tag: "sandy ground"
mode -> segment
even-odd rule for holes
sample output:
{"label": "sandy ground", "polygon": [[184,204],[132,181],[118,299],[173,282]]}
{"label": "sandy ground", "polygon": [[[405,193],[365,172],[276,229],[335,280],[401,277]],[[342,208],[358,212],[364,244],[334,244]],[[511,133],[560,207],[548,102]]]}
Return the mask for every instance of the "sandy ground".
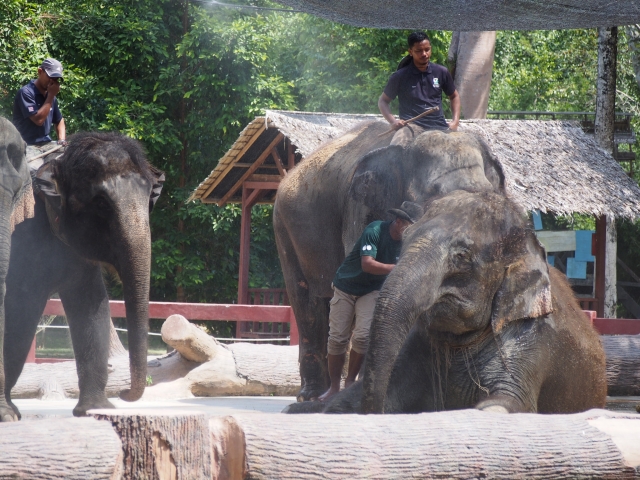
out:
{"label": "sandy ground", "polygon": [[[210,415],[224,415],[261,412],[266,413],[279,413],[285,406],[296,401],[295,397],[202,397],[178,400],[160,401],[140,401],[129,403],[116,398],[109,399],[119,410],[134,409],[138,411],[147,409],[154,410],[158,409],[200,411]],[[71,417],[73,409],[77,403],[77,399],[53,400],[44,401],[35,399],[17,399],[13,401],[20,410],[24,420],[36,420],[41,418],[60,417]]]}
{"label": "sandy ground", "polygon": [[[280,413],[285,406],[296,401],[294,397],[201,397],[178,400],[158,401],[140,401],[131,403],[125,402],[117,398],[109,399],[120,410],[133,409],[145,409],[154,410],[159,409],[200,411],[210,415],[224,415],[261,412],[266,413]],[[72,408],[76,405],[77,399],[70,399],[55,401],[45,401],[34,399],[18,399],[14,401],[23,415],[23,420],[34,420],[51,417],[72,417]],[[615,411],[635,413],[635,407],[640,404],[640,397],[608,397],[606,409]]]}

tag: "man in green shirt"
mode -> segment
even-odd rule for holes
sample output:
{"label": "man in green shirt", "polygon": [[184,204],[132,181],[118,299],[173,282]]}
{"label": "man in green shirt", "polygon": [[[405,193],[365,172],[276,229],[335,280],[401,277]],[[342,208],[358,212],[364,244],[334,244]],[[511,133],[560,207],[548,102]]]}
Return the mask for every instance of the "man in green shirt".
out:
{"label": "man in green shirt", "polygon": [[394,267],[400,253],[402,235],[405,229],[423,215],[423,208],[415,203],[404,201],[399,209],[390,209],[389,212],[396,217],[393,221],[374,221],[367,226],[349,254],[339,268],[333,280],[334,295],[330,303],[328,353],[328,367],[331,384],[328,390],[318,398],[324,402],[339,392],[342,372],[350,337],[352,345],[345,387],[349,386],[354,382],[363,362],[369,340],[369,332],[379,291],[387,275]]}

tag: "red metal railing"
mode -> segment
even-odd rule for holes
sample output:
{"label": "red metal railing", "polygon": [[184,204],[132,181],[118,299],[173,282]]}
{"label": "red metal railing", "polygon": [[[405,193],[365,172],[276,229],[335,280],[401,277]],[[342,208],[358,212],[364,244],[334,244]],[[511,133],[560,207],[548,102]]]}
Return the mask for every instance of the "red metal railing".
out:
{"label": "red metal railing", "polygon": [[[282,338],[289,335],[291,323],[285,322],[270,322],[262,320],[258,321],[238,321],[236,324],[236,338]],[[248,289],[249,303],[258,306],[276,305],[285,306],[289,306],[288,298],[286,289]]]}
{"label": "red metal railing", "polygon": [[[285,304],[277,304],[265,305],[261,304],[251,305],[224,304],[183,303],[161,302],[149,302],[149,318],[165,319],[173,314],[180,314],[189,320],[210,321],[228,321],[245,322],[254,325],[261,324],[278,325],[279,330],[269,338],[285,338],[289,336],[289,345],[297,345],[299,340],[297,326],[292,308]],[[59,299],[49,299],[42,315],[65,315],[64,309]],[[109,301],[112,317],[121,318],[126,317],[124,301]],[[35,363],[35,338],[26,362]],[[286,333],[281,325],[289,325]],[[263,338],[258,336],[245,338]],[[39,363],[45,359],[38,359]]]}

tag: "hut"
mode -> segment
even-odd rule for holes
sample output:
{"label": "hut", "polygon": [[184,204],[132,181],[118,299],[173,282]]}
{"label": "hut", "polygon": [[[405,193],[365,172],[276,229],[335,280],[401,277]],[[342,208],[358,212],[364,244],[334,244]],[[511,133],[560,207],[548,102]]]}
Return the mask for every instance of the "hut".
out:
{"label": "hut", "polygon": [[[616,298],[616,248],[614,219],[618,218],[635,219],[640,217],[640,189],[608,152],[599,147],[593,136],[585,132],[578,121],[552,120],[513,120],[493,119],[461,121],[460,131],[472,132],[483,137],[503,166],[507,194],[528,211],[568,215],[574,213],[593,215],[596,219],[593,250],[595,254],[593,291],[579,299],[584,309],[597,311],[599,317],[614,317]],[[257,203],[273,203],[280,179],[320,145],[338,136],[358,123],[367,120],[383,119],[380,115],[368,115],[274,111],[254,119],[241,133],[237,140],[211,173],[192,194],[190,199],[221,205],[231,202],[242,203],[242,217],[238,303],[250,303],[248,287],[249,257],[250,208]],[[553,242],[542,234],[538,236],[548,249]]]}

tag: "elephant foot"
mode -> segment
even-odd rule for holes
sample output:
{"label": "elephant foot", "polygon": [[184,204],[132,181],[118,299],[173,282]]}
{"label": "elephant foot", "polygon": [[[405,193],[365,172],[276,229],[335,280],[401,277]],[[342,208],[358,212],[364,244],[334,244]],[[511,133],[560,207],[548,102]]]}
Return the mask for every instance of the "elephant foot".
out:
{"label": "elephant foot", "polygon": [[326,388],[319,384],[306,384],[297,394],[296,398],[298,402],[315,401],[326,391]]}
{"label": "elephant foot", "polygon": [[73,415],[77,417],[87,416],[87,411],[94,409],[115,409],[115,406],[105,397],[98,400],[81,400],[76,406],[73,410]]}
{"label": "elephant foot", "polygon": [[294,403],[289,405],[283,409],[281,413],[294,414],[317,413],[321,413],[325,407],[325,403],[318,401],[302,401],[304,402]]}
{"label": "elephant foot", "polygon": [[11,402],[0,402],[0,422],[12,422],[20,420],[21,416],[16,406]]}

